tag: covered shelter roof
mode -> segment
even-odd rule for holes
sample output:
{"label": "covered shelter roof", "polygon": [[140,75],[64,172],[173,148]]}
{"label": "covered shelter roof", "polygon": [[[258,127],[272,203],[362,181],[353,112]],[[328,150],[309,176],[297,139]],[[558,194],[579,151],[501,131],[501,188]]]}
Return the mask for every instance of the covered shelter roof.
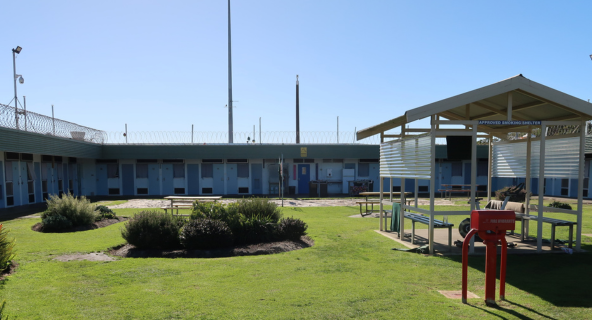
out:
{"label": "covered shelter roof", "polygon": [[[522,123],[512,127],[506,125],[496,125],[493,121],[506,121],[510,120],[525,121],[543,121],[586,120],[592,119],[592,105],[588,102],[528,79],[521,74],[487,86],[406,111],[403,115],[357,132],[357,139],[359,140],[391,130],[417,120],[435,115],[451,120],[483,120],[492,121],[490,124],[479,125],[479,132],[491,132],[499,129],[517,131],[527,128]],[[511,92],[510,103],[508,96]],[[507,115],[510,111],[510,119]]]}

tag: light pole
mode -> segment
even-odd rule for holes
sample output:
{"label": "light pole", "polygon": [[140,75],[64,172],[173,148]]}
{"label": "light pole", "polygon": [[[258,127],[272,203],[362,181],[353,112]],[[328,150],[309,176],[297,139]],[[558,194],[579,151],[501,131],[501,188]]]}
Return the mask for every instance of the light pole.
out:
{"label": "light pole", "polygon": [[24,83],[24,79],[23,79],[22,75],[17,75],[16,72],[16,54],[20,54],[20,53],[22,49],[19,45],[14,49],[12,49],[13,57],[13,62],[14,84],[14,91],[15,97],[14,95],[15,105],[15,122],[17,131],[19,129],[18,120],[18,109],[17,90],[17,86],[16,82],[18,77],[20,84]]}

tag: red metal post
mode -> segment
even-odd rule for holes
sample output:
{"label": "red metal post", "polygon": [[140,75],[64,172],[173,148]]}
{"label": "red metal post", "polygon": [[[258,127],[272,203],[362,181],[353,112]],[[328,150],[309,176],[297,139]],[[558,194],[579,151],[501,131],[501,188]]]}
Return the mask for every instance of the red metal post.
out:
{"label": "red metal post", "polygon": [[468,267],[468,253],[470,240],[478,231],[474,229],[471,229],[465,238],[463,242],[462,257],[462,303],[467,304],[467,295],[468,285],[467,281]]}
{"label": "red metal post", "polygon": [[507,250],[507,244],[504,233],[502,234],[500,238],[501,242],[501,250],[500,271],[500,298],[501,300],[505,300],[505,286],[506,272]]}
{"label": "red metal post", "polygon": [[486,245],[486,258],[485,281],[485,301],[487,305],[495,305],[495,292],[497,267],[496,263],[497,257],[497,240],[483,240]]}

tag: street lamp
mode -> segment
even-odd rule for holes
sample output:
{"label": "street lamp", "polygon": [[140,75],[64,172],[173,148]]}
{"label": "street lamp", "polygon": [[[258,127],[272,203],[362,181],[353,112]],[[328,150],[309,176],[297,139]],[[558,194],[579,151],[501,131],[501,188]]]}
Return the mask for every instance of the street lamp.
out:
{"label": "street lamp", "polygon": [[14,49],[12,49],[13,57],[13,62],[14,84],[14,89],[15,97],[14,95],[15,105],[15,119],[16,127],[17,131],[19,129],[18,120],[18,109],[17,90],[17,78],[19,81],[19,83],[23,84],[24,82],[22,75],[17,75],[16,72],[16,54],[20,54],[20,53],[22,49],[19,45]]}

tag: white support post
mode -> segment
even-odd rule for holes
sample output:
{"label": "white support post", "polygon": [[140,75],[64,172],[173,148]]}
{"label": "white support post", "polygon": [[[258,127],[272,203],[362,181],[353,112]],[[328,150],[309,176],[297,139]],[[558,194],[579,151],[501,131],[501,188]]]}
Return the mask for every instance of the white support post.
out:
{"label": "white support post", "polygon": [[379,198],[380,202],[379,206],[380,208],[379,213],[380,211],[379,217],[380,223],[379,228],[380,231],[384,231],[383,228],[383,191],[384,179],[381,175],[380,180],[380,196]]}
{"label": "white support post", "polygon": [[477,129],[478,131],[477,125],[472,126],[473,131],[472,142],[471,166],[471,211],[475,209],[476,189],[477,169]]}
{"label": "white support post", "polygon": [[418,179],[415,179],[414,182],[414,205],[417,209],[418,205],[418,194],[419,190],[418,181],[419,183]]}
{"label": "white support post", "polygon": [[576,238],[576,251],[580,251],[581,249],[582,220],[583,212],[583,198],[585,163],[585,153],[586,127],[586,122],[582,120],[580,127],[580,143],[578,183],[578,204],[577,215]]}
{"label": "white support post", "polygon": [[404,238],[404,218],[405,208],[402,207],[406,204],[405,185],[405,178],[401,178],[401,192],[400,190],[401,196],[400,195],[401,203],[401,210],[399,218],[400,220],[399,227],[400,225],[399,237],[402,241]]}
{"label": "white support post", "polygon": [[492,183],[492,174],[493,154],[493,135],[490,134],[488,140],[489,138],[488,150],[489,154],[488,161],[488,171],[487,190],[487,202],[491,201]]}
{"label": "white support post", "polygon": [[[527,146],[526,165],[526,189],[525,210],[525,214],[529,216],[530,210],[530,199],[532,194],[531,169],[531,156],[532,150],[531,146],[532,142],[531,140],[532,132],[532,127],[528,126]],[[525,240],[525,237],[528,237],[529,225],[529,221],[526,222],[525,230],[520,231],[521,235],[521,239]],[[543,192],[539,189],[539,193]]]}
{"label": "white support post", "polygon": [[544,171],[545,163],[545,149],[546,131],[547,127],[546,122],[542,121],[541,126],[540,152],[540,156],[539,179],[538,181],[539,185],[538,208],[537,231],[537,252],[542,252],[543,220],[542,222],[543,215],[544,203],[543,205],[544,195],[544,189],[545,169]]}
{"label": "white support post", "polygon": [[[434,213],[435,205],[435,181],[436,171],[435,158],[436,154],[435,150],[436,142],[436,133],[435,116],[432,115],[431,120],[431,156],[430,163],[431,161],[430,184],[430,206],[429,229],[429,253],[432,254],[434,253],[434,221],[435,211]],[[416,181],[416,189],[417,187],[417,179]],[[416,199],[416,205],[417,203],[417,198]]]}
{"label": "white support post", "polygon": [[507,111],[507,119],[508,121],[512,121],[512,109],[513,101],[512,92],[508,92]]}
{"label": "white support post", "polygon": [[390,201],[392,204],[393,200],[393,178],[392,176],[388,179],[390,179],[390,192],[389,190],[390,197]]}

